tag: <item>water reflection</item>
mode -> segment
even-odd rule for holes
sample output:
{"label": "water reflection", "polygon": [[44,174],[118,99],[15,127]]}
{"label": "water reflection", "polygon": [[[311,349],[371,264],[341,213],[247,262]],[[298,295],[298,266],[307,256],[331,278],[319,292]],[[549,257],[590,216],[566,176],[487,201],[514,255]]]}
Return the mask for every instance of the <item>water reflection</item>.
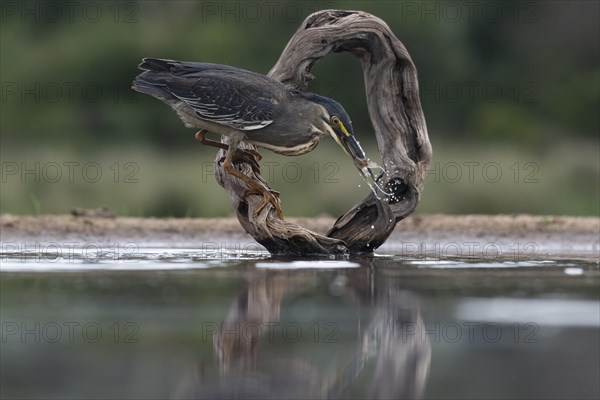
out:
{"label": "water reflection", "polygon": [[32,253],[0,253],[0,398],[443,398],[599,398],[600,324],[598,294],[599,263],[568,260],[515,262],[465,259],[408,259],[394,255],[336,261],[276,260],[259,253],[241,257],[234,252],[204,252],[191,249],[143,249],[133,259],[103,252],[93,257],[74,252],[63,258]]}
{"label": "water reflection", "polygon": [[[417,298],[413,293],[400,289],[398,284],[375,273],[370,269],[350,269],[338,270],[331,281],[329,289],[332,294],[341,296],[345,302],[351,302],[364,308],[361,312],[369,316],[369,321],[362,327],[358,324],[355,345],[346,347],[344,351],[333,355],[335,362],[317,364],[305,354],[285,350],[291,347],[306,326],[292,322],[281,313],[283,301],[314,288],[317,283],[314,273],[306,270],[282,271],[267,269],[263,267],[247,271],[244,285],[240,288],[222,322],[215,325],[213,334],[214,366],[218,371],[218,379],[211,379],[204,374],[204,367],[208,361],[202,360],[195,380],[186,378],[174,396],[178,398],[257,398],[265,399],[298,398],[392,398],[410,399],[422,397],[430,367],[431,349],[429,341],[411,333],[425,329]],[[331,322],[329,327],[312,326],[309,334],[318,351],[319,344],[337,343],[335,335],[337,329]],[[357,381],[362,381],[363,394],[356,391]],[[274,352],[276,338],[283,338]],[[319,328],[324,328],[320,335],[314,336]],[[283,326],[282,319],[289,321]]]}

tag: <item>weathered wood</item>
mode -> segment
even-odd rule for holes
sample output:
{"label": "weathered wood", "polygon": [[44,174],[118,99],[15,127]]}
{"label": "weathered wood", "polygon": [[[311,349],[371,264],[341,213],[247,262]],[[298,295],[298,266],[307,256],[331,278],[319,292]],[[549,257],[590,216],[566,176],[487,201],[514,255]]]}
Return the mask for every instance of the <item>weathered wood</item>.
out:
{"label": "weathered wood", "polygon": [[[370,118],[374,127],[380,155],[387,173],[379,178],[378,184],[394,195],[377,197],[372,193],[338,219],[325,237],[280,219],[269,204],[259,215],[254,214],[262,203],[262,196],[242,197],[246,188],[236,179],[225,172],[218,162],[223,156],[222,150],[216,157],[216,175],[218,181],[229,194],[238,218],[244,229],[273,254],[294,254],[309,255],[371,252],[385,242],[398,222],[414,211],[420,197],[431,158],[431,147],[420,102],[416,69],[406,49],[382,20],[370,14],[358,11],[322,10],[307,17],[288,43],[277,62],[268,75],[295,89],[304,90],[312,76],[310,71],[315,62],[332,52],[350,52],[358,58],[362,66]],[[238,165],[241,171],[268,187],[267,183],[246,164]],[[242,148],[255,148],[244,143]]]}

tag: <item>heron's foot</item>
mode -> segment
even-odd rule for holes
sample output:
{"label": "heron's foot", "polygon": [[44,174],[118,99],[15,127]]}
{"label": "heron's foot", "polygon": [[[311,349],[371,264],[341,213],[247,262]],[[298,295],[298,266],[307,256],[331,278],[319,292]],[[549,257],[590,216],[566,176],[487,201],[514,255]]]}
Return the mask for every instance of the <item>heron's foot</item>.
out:
{"label": "heron's foot", "polygon": [[[236,149],[235,153],[234,153],[232,158],[232,162],[237,164],[244,163],[249,164],[255,174],[260,174],[260,166],[258,163],[262,158],[261,154],[254,150],[246,149]],[[225,161],[225,157],[222,157],[219,161],[219,165]]]}
{"label": "heron's foot", "polygon": [[[237,153],[238,149],[233,149],[230,147],[223,162],[223,167],[229,174],[234,176],[250,187],[244,191],[243,197],[247,197],[251,195],[259,195],[263,197],[263,202],[260,207],[254,214],[257,215],[270,203],[277,212],[280,219],[283,220],[283,215],[279,203],[279,193],[277,192],[271,191],[259,182],[250,178],[235,168],[232,162]],[[242,150],[240,154],[247,154],[242,156],[250,155],[256,166],[258,169],[258,163],[253,153],[258,154],[252,150]]]}
{"label": "heron's foot", "polygon": [[277,213],[280,219],[283,220],[283,213],[280,207],[280,201],[279,197],[280,193],[276,191],[272,190],[268,190],[262,187],[257,186],[256,188],[249,189],[244,192],[243,197],[247,197],[253,195],[259,195],[263,196],[263,202],[254,215],[259,215],[266,206],[269,202],[273,207]]}

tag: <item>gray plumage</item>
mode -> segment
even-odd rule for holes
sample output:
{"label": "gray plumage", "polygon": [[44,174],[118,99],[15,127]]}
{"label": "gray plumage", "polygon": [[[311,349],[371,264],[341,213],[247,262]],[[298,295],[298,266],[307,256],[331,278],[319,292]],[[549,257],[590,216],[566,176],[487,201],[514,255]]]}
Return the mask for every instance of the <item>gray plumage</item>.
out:
{"label": "gray plumage", "polygon": [[[138,68],[145,70],[134,80],[133,89],[151,95],[165,102],[175,110],[186,126],[198,128],[228,136],[238,143],[243,140],[285,155],[297,155],[305,153],[315,148],[322,136],[330,134],[354,157],[364,159],[364,153],[354,138],[350,119],[341,105],[334,100],[319,95],[292,90],[281,83],[262,74],[224,65],[145,58]],[[350,135],[344,135],[332,126],[331,119],[335,114],[342,122]]]}

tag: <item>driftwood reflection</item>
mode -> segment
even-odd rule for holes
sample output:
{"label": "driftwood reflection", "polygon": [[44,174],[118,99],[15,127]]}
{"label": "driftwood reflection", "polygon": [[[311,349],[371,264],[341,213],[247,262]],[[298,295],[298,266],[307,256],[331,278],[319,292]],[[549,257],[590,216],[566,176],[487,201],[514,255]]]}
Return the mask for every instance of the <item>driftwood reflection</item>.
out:
{"label": "driftwood reflection", "polygon": [[[280,322],[280,309],[282,300],[312,289],[323,277],[312,271],[280,271],[255,269],[251,271],[225,317],[213,334],[213,344],[218,377],[209,377],[201,367],[194,379],[183,382],[175,396],[179,398],[252,398],[269,399],[292,398],[323,399],[356,397],[405,399],[420,398],[423,394],[430,364],[431,348],[425,336],[413,333],[425,331],[417,298],[409,292],[402,290],[390,279],[370,268],[340,270],[331,281],[330,289],[341,296],[342,301],[352,301],[369,320],[356,327],[357,339],[351,347],[346,342],[330,364],[310,362],[313,354],[323,348],[309,340],[301,349],[308,349],[309,354],[303,355],[286,351],[285,343],[278,343],[274,349],[265,328]],[[369,382],[357,392],[356,381]]]}

